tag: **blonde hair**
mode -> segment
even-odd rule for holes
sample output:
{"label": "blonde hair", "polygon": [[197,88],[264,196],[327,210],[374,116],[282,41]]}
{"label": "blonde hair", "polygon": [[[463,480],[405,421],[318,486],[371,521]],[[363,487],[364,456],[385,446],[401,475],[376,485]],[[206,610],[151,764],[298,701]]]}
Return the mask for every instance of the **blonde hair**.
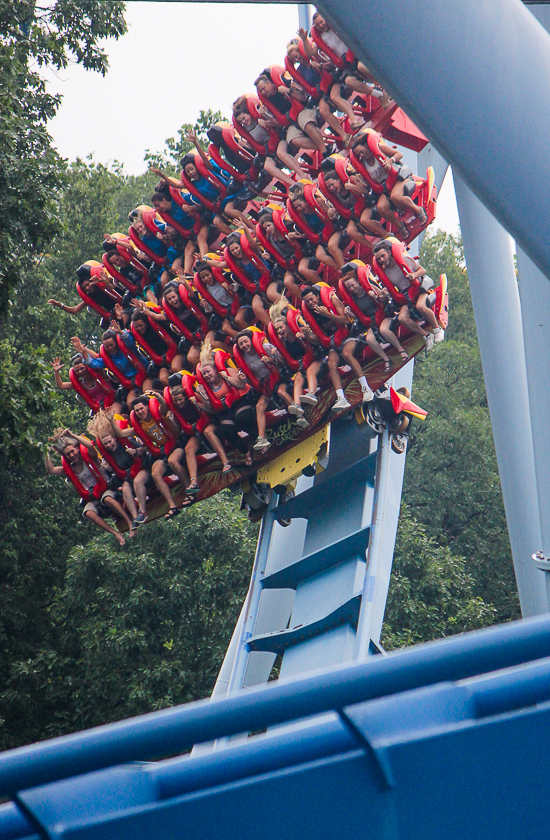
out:
{"label": "blonde hair", "polygon": [[109,415],[102,409],[90,419],[87,425],[87,430],[93,437],[98,438],[108,434],[116,434],[116,432],[111,425]]}
{"label": "blonde hair", "polygon": [[212,345],[210,339],[206,338],[203,343],[201,347],[200,354],[200,361],[201,365],[210,365],[215,366],[214,353]]}
{"label": "blonde hair", "polygon": [[286,320],[285,315],[286,311],[290,309],[295,309],[292,305],[284,295],[280,299],[271,306],[269,310],[269,314],[272,324],[279,320]]}
{"label": "blonde hair", "polygon": [[62,454],[68,445],[76,445],[74,439],[69,437],[64,434],[65,430],[61,427],[57,427],[54,431],[52,435],[49,440],[58,452]]}

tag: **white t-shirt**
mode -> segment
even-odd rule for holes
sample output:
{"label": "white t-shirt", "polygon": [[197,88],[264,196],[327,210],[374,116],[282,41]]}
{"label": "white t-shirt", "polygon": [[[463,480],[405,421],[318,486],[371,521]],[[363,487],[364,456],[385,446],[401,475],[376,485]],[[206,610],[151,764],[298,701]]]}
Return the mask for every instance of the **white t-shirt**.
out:
{"label": "white t-shirt", "polygon": [[[407,291],[411,284],[407,279],[398,265],[392,267],[384,270],[386,275],[390,281],[401,293]],[[407,266],[411,269],[411,273],[417,270],[418,267],[413,259],[405,254],[404,259]]]}
{"label": "white t-shirt", "polygon": [[343,57],[348,51],[348,47],[336,33],[334,30],[330,29],[322,35],[322,39],[331,50],[341,57]]}

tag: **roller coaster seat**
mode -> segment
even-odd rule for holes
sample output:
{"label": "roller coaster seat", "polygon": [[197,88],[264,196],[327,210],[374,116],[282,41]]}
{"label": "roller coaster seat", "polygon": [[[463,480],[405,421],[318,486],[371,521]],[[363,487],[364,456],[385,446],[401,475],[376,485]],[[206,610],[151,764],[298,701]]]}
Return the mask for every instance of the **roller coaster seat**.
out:
{"label": "roller coaster seat", "polygon": [[162,431],[167,439],[166,443],[162,445],[155,443],[149,433],[145,430],[134,409],[130,413],[130,422],[137,436],[141,439],[148,450],[151,454],[157,457],[169,454],[175,448],[177,441],[177,436],[168,419],[161,412],[160,405],[156,397],[152,396],[148,398],[149,400],[148,407],[153,420]]}
{"label": "roller coaster seat", "polygon": [[[375,255],[373,258],[373,271],[385,287],[396,302],[401,305],[416,301],[419,295],[423,291],[421,279],[416,279],[411,282],[406,296],[396,287],[380,264]],[[407,264],[405,260],[405,256],[411,256],[407,252],[405,244],[392,237],[385,240],[385,242],[391,244],[391,255],[397,266],[405,277],[412,272]]]}
{"label": "roller coaster seat", "polygon": [[[238,144],[236,139],[234,127],[230,123],[220,121],[214,124],[208,131],[208,136],[211,141],[208,150],[210,156],[220,167],[224,169],[236,180],[243,183],[246,179],[255,156]],[[225,158],[221,155],[220,149],[224,150]]]}
{"label": "roller coaster seat", "polygon": [[[349,334],[349,329],[344,325],[340,325],[336,331],[330,335],[320,326],[314,312],[310,308],[305,301],[302,301],[302,312],[305,320],[315,335],[319,340],[323,347],[330,348],[334,342],[335,347],[340,346],[342,342]],[[336,314],[336,309],[333,300],[337,295],[334,288],[324,283],[320,283],[313,287],[306,287],[304,291],[307,292],[314,288],[319,289],[321,302],[330,312]]]}
{"label": "roller coaster seat", "polygon": [[[194,403],[192,403],[198,415],[198,419],[196,423],[190,423],[182,414],[175,403],[171,391],[172,384],[164,388],[164,396],[165,402],[186,435],[192,436],[197,432],[202,434],[205,428],[212,422],[210,417]],[[181,385],[188,400],[195,395],[194,388],[197,380],[195,376],[187,371],[181,371]]]}
{"label": "roller coaster seat", "polygon": [[[103,319],[110,321],[115,304],[122,302],[122,296],[117,292],[113,290],[107,289],[105,283],[99,279],[101,272],[106,270],[101,262],[96,265],[91,266],[90,278],[78,279],[76,285],[77,292],[80,297],[87,306],[92,309]],[[90,281],[93,285],[93,288],[89,288]],[[110,309],[106,308],[110,303]]]}
{"label": "roller coaster seat", "polygon": [[116,341],[118,348],[132,363],[137,371],[135,379],[135,385],[133,380],[125,376],[118,368],[113,361],[103,342],[100,347],[100,356],[106,367],[111,373],[128,392],[136,386],[141,387],[147,375],[147,371],[141,360],[120,334],[117,334]]}
{"label": "roller coaster seat", "polygon": [[[287,128],[295,117],[289,115],[294,103],[289,103],[289,108],[288,115],[277,108],[270,97],[257,91],[259,99],[281,126]],[[262,75],[265,75],[276,88],[283,86],[288,88],[290,83],[290,76],[285,77],[286,72],[284,67],[277,65],[271,65],[263,71]],[[297,113],[303,108],[298,108]]]}
{"label": "roller coaster seat", "polygon": [[[233,298],[231,306],[224,306],[217,300],[211,292],[207,283],[200,278],[201,270],[194,273],[193,285],[202,298],[206,300],[216,314],[223,318],[236,315],[240,307],[240,302],[237,294],[231,290],[228,292]],[[223,271],[215,266],[207,266],[215,281],[220,285],[227,282],[228,278],[224,276]],[[206,254],[207,257],[212,258],[218,256],[213,254]]]}
{"label": "roller coaster seat", "polygon": [[[104,460],[108,463],[110,468],[117,477],[124,481],[127,477],[126,471],[119,466],[112,452],[105,446],[100,437],[97,437],[95,441],[96,447]],[[135,478],[142,468],[142,458],[136,457],[133,461],[132,467],[130,469],[130,477]],[[121,429],[125,429],[129,428],[129,423],[122,416],[115,414],[113,418],[117,426]],[[129,451],[135,452],[135,447],[128,439],[116,438],[119,444]]]}
{"label": "roller coaster seat", "polygon": [[[161,366],[165,364],[165,358],[169,364],[177,353],[178,348],[176,342],[170,332],[157,321],[148,318],[144,315],[147,321],[147,325],[164,343],[166,347],[165,353],[161,354],[153,348],[147,336],[147,329],[145,334],[142,334],[136,329],[134,320],[131,322],[130,331],[136,343],[143,351],[156,365]],[[157,313],[163,312],[160,306],[147,302],[146,307]]]}
{"label": "roller coaster seat", "polygon": [[338,194],[331,190],[327,183],[329,173],[336,173],[341,184],[345,186],[349,179],[348,168],[348,160],[339,154],[333,154],[322,163],[318,178],[318,185],[319,189],[323,195],[333,206],[342,217],[349,219],[353,216],[359,219],[365,206],[364,200],[360,197],[356,197],[353,208],[346,205],[340,200]]}
{"label": "roller coaster seat", "polygon": [[[244,256],[253,263],[260,273],[260,277],[258,283],[260,290],[265,292],[272,281],[269,270],[252,248],[245,234],[238,231],[230,236],[239,235],[239,245]],[[231,253],[230,248],[234,240],[230,242],[228,237],[229,244],[224,248],[224,258],[225,262],[247,291],[254,295],[257,291],[256,283],[249,278],[241,264],[239,258],[234,257]]]}
{"label": "roller coaster seat", "polygon": [[97,412],[102,407],[109,408],[115,400],[115,390],[106,377],[102,374],[100,370],[90,367],[86,368],[87,374],[92,377],[104,392],[104,399],[98,399],[90,394],[83,384],[73,367],[69,368],[69,380],[77,394],[83,399],[93,412]]}
{"label": "roller coaster seat", "polygon": [[301,314],[298,310],[293,307],[289,307],[287,311],[285,320],[289,329],[303,348],[303,355],[301,359],[295,359],[288,351],[284,342],[278,336],[275,325],[271,322],[268,326],[268,337],[270,341],[276,348],[284,360],[285,364],[291,371],[295,372],[299,371],[302,366],[306,370],[314,360],[314,354],[312,348],[298,336],[304,324]]}
{"label": "roller coaster seat", "polygon": [[[220,177],[222,173],[216,174],[205,166],[204,162],[196,150],[193,150],[186,153],[182,160],[182,170],[180,174],[180,178],[186,188],[194,198],[212,212],[216,213],[220,211],[220,203],[227,194],[227,179]],[[197,180],[193,180],[186,171],[189,165],[193,165],[199,177],[198,180],[205,179],[214,188],[217,193],[216,197],[208,198],[197,186]]]}
{"label": "roller coaster seat", "polygon": [[186,339],[193,345],[198,346],[205,337],[208,327],[208,319],[204,312],[192,301],[187,289],[182,284],[178,284],[177,291],[184,305],[195,317],[199,322],[200,325],[196,332],[192,332],[186,324],[181,319],[177,311],[170,305],[166,299],[166,295],[163,295],[162,302],[162,309],[168,319],[177,329],[182,335]]}
{"label": "roller coaster seat", "polygon": [[[273,363],[269,363],[270,375],[266,380],[259,380],[247,363],[244,355],[238,347],[238,339],[233,348],[233,357],[235,362],[238,367],[246,376],[254,390],[267,396],[271,395],[277,387],[280,379],[280,373]],[[252,342],[252,349],[260,358],[266,355],[263,346],[268,339],[264,332],[257,327],[249,327],[247,331],[252,333],[251,344]]]}
{"label": "roller coaster seat", "polygon": [[298,183],[303,185],[303,193],[304,201],[307,207],[306,215],[310,215],[309,211],[320,219],[324,225],[323,230],[318,233],[312,228],[301,212],[297,210],[295,205],[300,199],[292,199],[289,197],[286,202],[286,207],[288,214],[297,227],[304,233],[313,244],[319,244],[323,238],[327,242],[333,232],[332,226],[328,217],[318,202],[315,195],[317,187],[314,183],[301,180]]}
{"label": "roller coaster seat", "polygon": [[[372,318],[360,309],[353,296],[346,287],[345,282],[352,276],[360,286],[368,293],[376,292],[378,288],[374,277],[369,266],[364,264],[358,260],[351,261],[357,266],[353,273],[348,273],[341,277],[338,282],[338,289],[339,297],[346,306],[349,306],[355,316],[363,326],[367,328],[372,326]],[[383,321],[385,316],[383,306],[374,301],[377,306],[377,310],[374,319],[377,327]]]}
{"label": "roller coaster seat", "polygon": [[[165,264],[165,253],[168,247],[162,243],[163,247],[164,255],[157,254],[138,234],[132,224],[129,228],[128,233],[132,243],[157,265],[162,266]],[[161,218],[153,208],[145,205],[140,205],[137,209],[140,218],[149,233],[156,238],[158,233],[162,232],[161,224],[163,224]]]}
{"label": "roller coaster seat", "polygon": [[311,37],[319,50],[340,70],[343,70],[347,64],[346,58],[339,55],[325,42],[319,29],[314,23],[310,32]]}
{"label": "roller coaster seat", "polygon": [[[207,394],[211,404],[215,411],[219,411],[230,408],[250,391],[250,386],[248,385],[242,389],[238,389],[226,382],[227,393],[221,398],[219,398],[204,377],[202,370],[203,365],[200,362],[197,366],[196,373],[197,382],[203,387]],[[220,349],[216,349],[213,353],[215,367],[220,373],[225,372],[234,374],[237,370],[229,353]]]}
{"label": "roller coaster seat", "polygon": [[63,453],[61,457],[62,466],[66,476],[73,485],[82,499],[87,502],[100,500],[102,495],[108,488],[108,483],[104,474],[97,463],[91,457],[88,448],[83,444],[79,444],[78,446],[82,459],[96,480],[96,483],[91,490],[87,490],[80,480],[72,465]]}

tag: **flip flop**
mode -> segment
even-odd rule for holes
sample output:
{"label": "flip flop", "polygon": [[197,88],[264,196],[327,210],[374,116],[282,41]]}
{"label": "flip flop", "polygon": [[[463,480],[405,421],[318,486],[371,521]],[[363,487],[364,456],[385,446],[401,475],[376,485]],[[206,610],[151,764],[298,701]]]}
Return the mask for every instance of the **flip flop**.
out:
{"label": "flip flop", "polygon": [[230,472],[234,469],[233,465],[228,462],[229,463],[227,463],[223,465],[222,474],[225,474]]}
{"label": "flip flop", "polygon": [[200,492],[200,487],[199,482],[195,480],[190,483],[190,484],[186,489],[186,495],[188,496],[192,496]]}

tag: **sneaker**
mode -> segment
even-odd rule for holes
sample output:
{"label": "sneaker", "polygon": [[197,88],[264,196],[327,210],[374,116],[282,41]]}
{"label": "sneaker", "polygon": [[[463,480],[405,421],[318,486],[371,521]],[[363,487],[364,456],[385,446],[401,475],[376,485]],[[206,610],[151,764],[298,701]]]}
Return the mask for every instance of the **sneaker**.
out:
{"label": "sneaker", "polygon": [[369,402],[373,400],[374,398],[374,392],[368,387],[367,389],[363,389],[362,394],[362,401],[365,402]]}
{"label": "sneaker", "polygon": [[317,405],[318,401],[317,397],[313,394],[309,393],[305,393],[300,398],[300,403],[307,405]]}
{"label": "sneaker", "polygon": [[258,437],[258,438],[253,447],[253,449],[257,451],[261,451],[265,450],[270,447],[271,443],[264,437]]}
{"label": "sneaker", "polygon": [[140,512],[134,519],[132,523],[132,527],[135,528],[141,525],[146,522],[148,518],[148,514],[145,512]]}
{"label": "sneaker", "polygon": [[309,422],[304,418],[306,417],[299,417],[296,422],[296,424],[299,428],[304,429],[308,427],[309,427]]}
{"label": "sneaker", "polygon": [[435,342],[434,336],[431,332],[428,335],[424,337],[425,343],[425,347],[426,351],[431,351],[434,347],[434,340]]}
{"label": "sneaker", "polygon": [[344,398],[339,397],[332,407],[333,411],[343,410],[351,407],[351,405],[344,396]]}
{"label": "sneaker", "polygon": [[300,417],[304,416],[304,409],[299,405],[295,403],[292,403],[288,408],[288,410],[289,414],[296,415]]}
{"label": "sneaker", "polygon": [[434,330],[433,336],[434,334],[434,343],[439,343],[443,341],[445,337],[445,331],[443,328],[439,327]]}

